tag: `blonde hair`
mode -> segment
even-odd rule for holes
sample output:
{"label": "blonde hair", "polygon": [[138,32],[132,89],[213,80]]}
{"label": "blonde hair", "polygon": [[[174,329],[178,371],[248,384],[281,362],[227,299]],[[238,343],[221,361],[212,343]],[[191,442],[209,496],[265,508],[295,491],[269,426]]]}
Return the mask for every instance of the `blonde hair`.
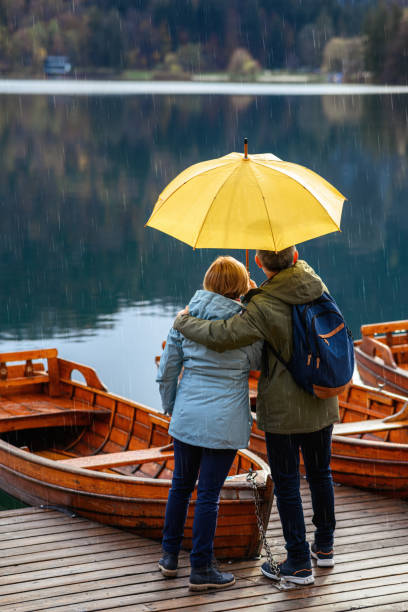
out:
{"label": "blonde hair", "polygon": [[205,275],[203,285],[206,290],[214,292],[230,298],[235,299],[244,294],[249,290],[249,275],[244,265],[234,258],[230,256],[220,256],[209,267]]}

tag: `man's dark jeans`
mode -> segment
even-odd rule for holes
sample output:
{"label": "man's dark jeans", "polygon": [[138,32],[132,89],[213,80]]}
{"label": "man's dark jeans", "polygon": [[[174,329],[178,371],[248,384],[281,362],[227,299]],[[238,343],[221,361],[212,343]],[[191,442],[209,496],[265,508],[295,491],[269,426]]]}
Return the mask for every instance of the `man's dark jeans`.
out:
{"label": "man's dark jeans", "polygon": [[166,511],[162,545],[164,550],[169,553],[178,554],[181,546],[190,497],[198,477],[197,497],[193,525],[193,543],[190,559],[192,567],[202,567],[209,564],[213,557],[213,543],[217,520],[220,490],[231,467],[237,451],[233,449],[209,449],[190,445],[174,439],[174,457],[175,465],[171,489],[169,493]]}
{"label": "man's dark jeans", "polygon": [[315,542],[318,547],[332,547],[335,524],[334,499],[333,485],[330,467],[332,425],[316,432],[301,434],[279,434],[265,433],[268,457],[275,486],[275,494],[289,560],[294,563],[304,562],[310,558],[309,546],[306,540],[306,533],[300,489],[299,458],[299,447],[302,451],[307,478],[311,493],[313,512],[313,523],[316,527],[315,536]]}

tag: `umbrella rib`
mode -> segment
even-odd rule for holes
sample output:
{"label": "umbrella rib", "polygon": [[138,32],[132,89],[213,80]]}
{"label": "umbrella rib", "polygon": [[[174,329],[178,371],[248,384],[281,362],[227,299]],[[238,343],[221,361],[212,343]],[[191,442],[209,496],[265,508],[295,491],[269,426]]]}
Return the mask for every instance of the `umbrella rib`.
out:
{"label": "umbrella rib", "polygon": [[[198,176],[206,174],[213,171],[213,170],[218,169],[219,166],[215,165],[214,166],[207,168],[204,172],[200,172],[191,177],[185,179],[170,195],[163,199],[160,205],[157,210],[153,209],[146,226],[153,217],[162,207],[167,201],[171,197],[184,186],[184,185]],[[161,199],[159,195],[158,201]],[[176,176],[173,180],[174,180],[178,177]],[[237,163],[234,159],[233,162]],[[217,159],[213,160],[217,162]],[[226,164],[227,166],[230,164]],[[163,191],[167,188],[166,187]]]}
{"label": "umbrella rib", "polygon": [[[304,189],[315,199],[331,221],[332,221],[339,231],[341,231],[339,226],[333,219],[327,210],[313,190],[305,185],[303,180],[300,178],[296,178],[286,171],[277,167],[271,167],[267,165],[260,162],[255,162],[258,163],[265,168],[278,172],[284,175],[289,179],[293,181]],[[340,194],[345,200],[346,198]]]}
{"label": "umbrella rib", "polygon": [[228,175],[219,187],[211,202],[210,206],[208,208],[204,218],[202,222],[194,244],[193,247],[195,249],[199,239],[208,215],[214,202],[216,199],[219,193],[225,184],[227,180],[229,180],[233,174],[239,170],[239,166],[235,167],[234,167],[233,171]]}
{"label": "umbrella rib", "polygon": [[[258,183],[257,180],[255,181],[261,194],[265,209],[271,233],[273,242],[276,250],[276,241],[275,239],[269,214],[264,195],[261,188]],[[256,177],[252,167],[251,166],[251,171],[256,179]]]}

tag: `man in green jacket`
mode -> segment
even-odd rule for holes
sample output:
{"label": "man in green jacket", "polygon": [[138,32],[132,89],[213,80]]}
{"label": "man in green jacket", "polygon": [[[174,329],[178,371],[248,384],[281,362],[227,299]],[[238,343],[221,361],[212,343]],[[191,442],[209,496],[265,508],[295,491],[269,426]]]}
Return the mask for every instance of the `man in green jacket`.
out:
{"label": "man in green jacket", "polygon": [[[219,352],[245,346],[259,339],[265,339],[264,356],[258,387],[257,410],[257,424],[265,433],[268,457],[275,486],[275,494],[287,550],[287,559],[279,565],[279,574],[266,561],[261,567],[262,574],[274,580],[284,579],[299,584],[310,584],[314,582],[310,554],[316,559],[319,566],[332,567],[334,563],[333,554],[333,541],[335,522],[333,486],[330,467],[332,427],[339,418],[337,397],[322,399],[313,396],[298,386],[287,369],[276,357],[270,346],[287,362],[290,358],[292,349],[292,305],[307,303],[320,297],[327,289],[320,278],[305,261],[297,261],[297,247],[290,247],[277,253],[258,250],[255,259],[268,279],[258,288],[253,289],[244,297],[245,311],[227,320],[205,321],[189,316],[187,310],[179,314],[173,327],[189,338]],[[313,521],[316,528],[311,550],[307,541],[300,489],[299,450],[301,448],[312,499]]]}

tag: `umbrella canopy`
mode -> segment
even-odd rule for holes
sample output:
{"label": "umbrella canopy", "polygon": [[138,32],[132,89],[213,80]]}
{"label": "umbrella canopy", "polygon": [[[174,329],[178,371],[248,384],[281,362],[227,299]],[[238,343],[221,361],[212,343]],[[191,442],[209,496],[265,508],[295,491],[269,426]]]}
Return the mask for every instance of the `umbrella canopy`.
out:
{"label": "umbrella canopy", "polygon": [[329,233],[340,230],[340,220],[345,197],[324,179],[314,172],[302,166],[284,161],[269,153],[250,155],[233,152],[225,156],[193,165],[179,174],[160,194],[147,225],[168,234],[196,248],[257,249],[279,251],[289,246]]}

